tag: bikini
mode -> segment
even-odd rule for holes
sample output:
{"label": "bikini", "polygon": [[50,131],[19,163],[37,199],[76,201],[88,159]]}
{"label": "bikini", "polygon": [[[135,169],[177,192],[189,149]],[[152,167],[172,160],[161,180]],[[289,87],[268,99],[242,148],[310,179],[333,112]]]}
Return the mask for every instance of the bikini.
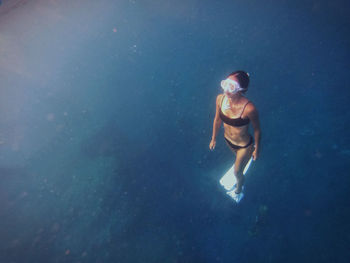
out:
{"label": "bikini", "polygon": [[[249,101],[245,104],[241,113],[239,117],[237,118],[230,118],[223,113],[222,110],[222,106],[225,96],[223,96],[223,98],[221,102],[219,115],[220,115],[221,120],[226,124],[233,127],[241,127],[249,124],[250,121],[249,118],[245,119],[242,118],[242,115],[245,109],[245,108],[250,101]],[[232,143],[225,137],[224,137],[226,141],[232,149],[237,150],[242,148],[246,148],[250,146],[253,142],[253,138],[250,134],[250,139],[247,145],[243,146],[239,146]],[[225,106],[225,109],[229,108],[229,106]]]}

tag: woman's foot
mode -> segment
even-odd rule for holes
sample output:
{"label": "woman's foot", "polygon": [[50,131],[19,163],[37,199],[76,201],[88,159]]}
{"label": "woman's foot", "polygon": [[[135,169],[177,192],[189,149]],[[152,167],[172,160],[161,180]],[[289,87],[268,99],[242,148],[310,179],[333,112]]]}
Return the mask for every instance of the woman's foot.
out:
{"label": "woman's foot", "polygon": [[244,177],[242,174],[241,176],[237,178],[237,185],[235,191],[236,194],[240,194],[242,191],[244,181]]}
{"label": "woman's foot", "polygon": [[230,190],[232,191],[228,191],[227,194],[234,200],[238,203],[243,198],[244,194],[242,191],[240,194],[236,194],[235,191],[236,190]]}
{"label": "woman's foot", "polygon": [[241,186],[239,190],[238,187],[235,189],[235,194],[237,194],[237,195],[241,193],[242,192],[242,188]]}

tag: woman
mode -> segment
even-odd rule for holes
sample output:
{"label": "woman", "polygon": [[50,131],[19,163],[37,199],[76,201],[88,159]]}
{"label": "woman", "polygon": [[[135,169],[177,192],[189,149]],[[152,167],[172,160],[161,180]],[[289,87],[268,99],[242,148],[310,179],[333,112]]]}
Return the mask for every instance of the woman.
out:
{"label": "woman", "polygon": [[[216,112],[213,125],[213,130],[212,139],[209,146],[210,150],[214,149],[216,145],[216,137],[223,120],[224,123],[224,137],[227,143],[227,144],[236,156],[234,172],[237,179],[237,186],[235,190],[236,195],[241,193],[244,182],[243,170],[250,158],[253,157],[253,160],[257,160],[259,154],[261,134],[258,112],[254,104],[243,95],[248,90],[249,76],[245,71],[237,71],[230,74],[227,79],[222,81],[221,83],[224,93],[217,96],[216,103]],[[254,130],[255,148],[253,142],[253,137],[249,134],[248,129],[250,121]]]}

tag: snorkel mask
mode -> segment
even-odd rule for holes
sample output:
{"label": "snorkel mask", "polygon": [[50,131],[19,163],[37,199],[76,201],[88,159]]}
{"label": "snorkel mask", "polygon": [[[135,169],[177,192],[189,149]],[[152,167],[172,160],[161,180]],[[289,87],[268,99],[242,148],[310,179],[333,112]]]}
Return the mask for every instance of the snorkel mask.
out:
{"label": "snorkel mask", "polygon": [[246,90],[242,88],[241,87],[237,81],[227,78],[226,80],[222,80],[221,82],[221,86],[225,93],[232,94],[232,95],[237,93],[238,92]]}

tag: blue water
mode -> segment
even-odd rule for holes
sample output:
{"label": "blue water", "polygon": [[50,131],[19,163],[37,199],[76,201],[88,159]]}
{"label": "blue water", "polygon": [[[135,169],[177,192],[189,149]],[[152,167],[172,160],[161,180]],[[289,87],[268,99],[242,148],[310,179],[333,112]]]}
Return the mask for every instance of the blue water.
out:
{"label": "blue water", "polygon": [[[254,262],[327,262],[346,263],[350,261],[350,186],[349,89],[350,5],[348,1],[238,0],[226,1],[74,0],[48,1],[3,0],[0,9],[0,263],[31,262],[132,262],[231,262],[247,263]],[[218,180],[232,164],[234,157],[224,142],[221,128],[215,151],[209,151],[216,96],[221,92],[219,84],[230,72],[240,69],[250,72],[251,82],[247,96],[259,110],[262,132],[262,146],[260,158],[251,166],[246,181],[244,199],[237,205],[225,193]]]}

